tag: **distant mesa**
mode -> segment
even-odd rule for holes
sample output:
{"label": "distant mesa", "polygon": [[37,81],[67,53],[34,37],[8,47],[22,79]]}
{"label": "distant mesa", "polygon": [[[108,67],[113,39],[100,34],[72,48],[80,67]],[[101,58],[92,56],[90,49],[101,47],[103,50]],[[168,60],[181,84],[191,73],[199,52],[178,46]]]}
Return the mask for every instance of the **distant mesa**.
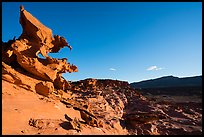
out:
{"label": "distant mesa", "polygon": [[202,85],[202,76],[198,76],[190,77],[180,78],[172,76],[166,76],[164,77],[163,77],[155,79],[147,80],[139,82],[135,82],[131,83],[131,86],[137,89],[144,88],[162,88],[167,87],[165,88],[170,87],[201,87]]}

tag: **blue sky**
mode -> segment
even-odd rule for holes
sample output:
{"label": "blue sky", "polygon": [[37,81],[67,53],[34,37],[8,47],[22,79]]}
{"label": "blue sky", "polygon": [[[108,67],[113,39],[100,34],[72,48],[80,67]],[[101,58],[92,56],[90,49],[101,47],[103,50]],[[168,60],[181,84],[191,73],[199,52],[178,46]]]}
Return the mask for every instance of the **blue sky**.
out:
{"label": "blue sky", "polygon": [[75,2],[2,2],[2,41],[7,41],[15,36],[18,37],[22,33],[22,29],[19,23],[19,5],[24,5],[25,9],[42,22],[46,26],[52,29],[53,33],[65,37],[74,50],[71,51],[67,48],[61,49],[59,53],[48,54],[55,58],[68,58],[68,62],[75,64],[78,68],[79,72],[62,74],[66,79],[73,81],[88,78],[116,79],[131,82],[140,81],[170,75],[181,77],[187,77],[191,76],[202,75],[202,3],[200,2],[151,2],[126,2]]}

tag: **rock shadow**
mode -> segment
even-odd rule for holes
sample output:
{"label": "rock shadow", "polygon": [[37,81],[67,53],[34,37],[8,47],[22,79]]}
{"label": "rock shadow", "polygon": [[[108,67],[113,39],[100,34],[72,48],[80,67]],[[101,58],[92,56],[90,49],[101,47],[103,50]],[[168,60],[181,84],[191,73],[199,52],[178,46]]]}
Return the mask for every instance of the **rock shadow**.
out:
{"label": "rock shadow", "polygon": [[59,124],[63,129],[68,130],[73,129],[73,128],[70,122],[67,122],[65,121]]}

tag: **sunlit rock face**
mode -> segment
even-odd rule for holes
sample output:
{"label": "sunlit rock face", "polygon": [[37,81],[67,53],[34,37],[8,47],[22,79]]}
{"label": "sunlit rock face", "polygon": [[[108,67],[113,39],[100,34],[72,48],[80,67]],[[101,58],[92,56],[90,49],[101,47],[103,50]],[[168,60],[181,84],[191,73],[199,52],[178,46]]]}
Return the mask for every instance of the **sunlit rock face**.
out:
{"label": "sunlit rock face", "polygon": [[[23,31],[21,35],[17,40],[13,40],[8,43],[4,43],[2,49],[3,57],[5,61],[9,64],[15,64],[13,63],[19,64],[22,68],[43,80],[54,82],[54,85],[59,88],[65,89],[67,84],[65,80],[62,78],[61,74],[68,72],[70,73],[79,71],[77,67],[68,63],[66,58],[60,59],[53,58],[47,55],[54,52],[54,53],[58,52],[61,48],[68,47],[71,51],[72,47],[68,43],[65,38],[57,35],[52,36],[52,30],[42,24],[39,20],[34,17],[21,6],[20,9],[20,23],[22,27]],[[45,59],[38,57],[40,53]]]}
{"label": "sunlit rock face", "polygon": [[[149,99],[131,87],[129,83],[125,81],[106,79],[97,79],[91,78],[73,82],[66,81],[62,76],[62,73],[78,71],[77,66],[68,64],[66,58],[58,59],[48,56],[48,53],[58,52],[62,48],[66,47],[73,49],[64,38],[57,35],[52,36],[52,30],[48,28],[41,23],[21,6],[20,9],[20,23],[23,29],[21,36],[17,39],[10,40],[2,44],[2,102],[3,106],[2,113],[3,124],[2,128],[3,134],[61,134],[65,135],[70,134],[82,135],[93,134],[104,134],[108,135],[112,134],[123,135],[131,134],[138,135],[184,135],[202,135],[202,103],[188,102],[181,103],[156,100]],[[39,58],[39,53],[45,58]],[[27,91],[35,92],[32,93]]]}

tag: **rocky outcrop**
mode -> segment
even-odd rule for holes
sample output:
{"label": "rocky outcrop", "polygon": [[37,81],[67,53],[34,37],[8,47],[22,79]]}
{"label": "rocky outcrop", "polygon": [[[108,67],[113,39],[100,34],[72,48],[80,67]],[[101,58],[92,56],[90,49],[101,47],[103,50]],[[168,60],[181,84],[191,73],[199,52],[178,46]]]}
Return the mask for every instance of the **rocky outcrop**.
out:
{"label": "rocky outcrop", "polygon": [[40,82],[40,80],[34,79],[28,76],[26,76],[26,74],[22,71],[16,71],[15,69],[3,62],[2,63],[2,80],[4,80],[11,83],[15,84],[21,87],[26,89],[27,90],[31,90],[29,91],[35,92],[35,88],[36,84]]}
{"label": "rocky outcrop", "polygon": [[[68,63],[66,58],[58,59],[48,56],[48,53],[59,52],[60,49],[66,47],[73,49],[64,38],[57,35],[52,36],[52,31],[34,17],[21,6],[20,9],[20,22],[23,29],[21,36],[17,39],[10,40],[7,42],[2,42],[2,79],[10,83],[15,89],[13,95],[13,101],[17,94],[22,91],[22,88],[34,92],[32,97],[35,97],[36,102],[41,102],[39,106],[46,105],[42,110],[38,111],[41,114],[32,113],[38,110],[38,106],[34,108],[29,105],[23,113],[30,112],[32,118],[28,119],[24,119],[24,123],[35,129],[30,132],[27,130],[21,130],[21,133],[34,133],[45,134],[49,132],[51,134],[59,133],[70,134],[128,134],[144,135],[193,134],[202,134],[202,107],[201,103],[187,103],[159,102],[155,100],[151,100],[141,94],[136,90],[130,87],[129,83],[125,81],[106,79],[98,79],[90,78],[74,82],[67,81],[62,77],[62,73],[70,72],[78,72],[77,67]],[[9,95],[13,92],[7,89],[1,94],[5,96]],[[42,113],[46,113],[50,109],[54,109],[47,114],[50,119],[46,119],[45,115],[41,117]],[[6,111],[13,108],[9,106],[2,109]],[[20,110],[15,108],[13,109],[22,115]],[[14,102],[14,107],[19,106],[18,102]],[[45,58],[39,58],[39,53]],[[22,106],[26,105],[24,101]],[[18,115],[17,119],[21,118]]]}
{"label": "rocky outcrop", "polygon": [[[158,103],[157,101],[151,101],[132,88],[130,86],[127,82],[114,80],[110,80],[104,79],[105,80],[88,79],[77,81],[76,83],[75,81],[72,86],[75,87],[74,93],[80,98],[88,97],[87,98],[87,102],[91,104],[91,109],[95,117],[102,118],[104,123],[104,128],[108,124],[111,128],[115,128],[123,130],[123,126],[128,130],[129,134],[144,135],[164,135],[201,134],[201,130],[199,130],[193,127],[193,121],[196,122],[197,120],[197,124],[194,123],[194,126],[197,125],[198,127],[202,116],[201,115],[200,106],[194,105],[197,103],[178,103],[170,102],[166,103],[162,102]],[[182,122],[186,124],[187,125],[182,125]],[[177,118],[182,119],[177,121]],[[94,81],[94,85],[92,82],[89,81]],[[190,107],[189,104],[193,104]],[[99,93],[97,95],[94,93]]]}
{"label": "rocky outcrop", "polygon": [[[53,82],[56,88],[64,90],[64,89],[69,88],[69,84],[62,78],[61,74],[64,73],[69,72],[69,73],[78,71],[77,67],[68,63],[66,58],[60,59],[56,59],[49,56],[48,57],[48,53],[55,53],[66,46],[72,49],[72,48],[68,43],[65,38],[57,35],[52,36],[52,30],[45,26],[38,20],[34,17],[21,6],[20,9],[20,23],[23,29],[23,32],[20,37],[16,40],[15,39],[11,40],[6,43],[2,43],[2,47],[3,61],[9,65],[12,64],[17,64],[25,70],[30,73],[36,76],[45,81]],[[37,55],[40,54],[46,58],[41,58]]]}

